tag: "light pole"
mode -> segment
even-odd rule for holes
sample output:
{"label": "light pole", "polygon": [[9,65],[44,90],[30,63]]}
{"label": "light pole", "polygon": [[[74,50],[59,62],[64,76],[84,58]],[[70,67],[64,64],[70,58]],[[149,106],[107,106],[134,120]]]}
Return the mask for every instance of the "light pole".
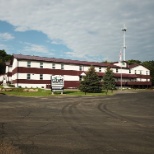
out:
{"label": "light pole", "polygon": [[122,27],[123,35],[123,61],[127,60],[125,58],[126,45],[125,39],[125,35],[127,28],[125,27],[125,23],[123,29]]}
{"label": "light pole", "polygon": [[[122,27],[123,35],[123,51],[121,57],[121,92],[123,88],[122,86],[123,86],[122,82],[123,84],[122,79],[123,81],[122,76],[122,69],[123,61],[127,60],[125,58],[126,45],[125,36],[125,35],[127,28],[125,27],[125,23],[123,29]],[[123,59],[122,57],[123,54]]]}

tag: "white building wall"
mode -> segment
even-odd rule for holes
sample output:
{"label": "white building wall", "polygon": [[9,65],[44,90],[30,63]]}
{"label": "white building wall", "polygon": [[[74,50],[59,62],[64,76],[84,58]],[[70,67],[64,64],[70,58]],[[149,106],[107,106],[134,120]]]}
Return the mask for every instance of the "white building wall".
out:
{"label": "white building wall", "polygon": [[5,73],[8,73],[9,71],[9,67],[7,66],[6,65]]}
{"label": "white building wall", "polygon": [[[81,71],[88,71],[90,67],[91,66],[76,65],[67,64],[63,64],[64,70],[69,70],[80,71],[80,67],[82,68]],[[52,69],[53,69],[52,66],[54,63],[55,67],[54,69],[61,69],[61,63],[45,62],[43,62],[43,68]],[[40,68],[40,62],[38,61],[30,61],[31,63],[31,68]],[[25,61],[26,60],[22,61],[19,61],[18,64],[19,67],[27,67],[27,62],[29,61]],[[97,72],[105,72],[106,70],[106,68],[105,67],[99,67],[95,66],[96,73]],[[101,70],[99,69],[101,68]]]}
{"label": "white building wall", "polygon": [[79,66],[75,65],[72,65],[64,64],[64,70],[79,70]]}
{"label": "white building wall", "polygon": [[27,67],[27,61],[18,61],[18,67]]}
{"label": "white building wall", "polygon": [[79,76],[74,76],[64,75],[64,80],[67,81],[79,81]]}
{"label": "white building wall", "polygon": [[[121,73],[129,74],[129,70],[124,68],[120,69],[122,68],[112,68],[111,71],[112,69],[113,73]],[[118,69],[118,72],[117,71]]]}
{"label": "white building wall", "polygon": [[46,85],[44,84],[29,84],[25,83],[27,84],[19,83],[14,85],[16,86],[15,87],[29,88],[46,88]]}
{"label": "white building wall", "polygon": [[[40,80],[40,74],[37,74],[33,73],[35,74],[31,73],[18,73],[18,79],[27,79],[27,74],[30,74],[30,79],[33,80]],[[51,78],[51,74],[43,74],[43,80],[50,80]]]}
{"label": "white building wall", "polygon": [[17,60],[18,59],[14,58],[12,66],[12,70],[14,70],[17,66]]}
{"label": "white building wall", "polygon": [[[43,68],[52,69],[54,63],[55,66],[55,69],[61,69],[61,63],[47,62],[42,62],[43,64]],[[75,65],[67,64],[63,64],[64,68],[64,70],[75,70],[79,71],[79,66],[81,65]],[[31,67],[34,68],[40,68],[40,62],[38,61],[30,61],[31,63]],[[19,62],[18,66],[21,67],[27,67],[27,62],[29,61],[24,61],[26,60],[22,61],[19,61]],[[86,71],[90,68],[86,66],[82,66],[83,69],[81,70]]]}
{"label": "white building wall", "polygon": [[150,73],[150,71],[146,68],[142,66],[138,66],[136,67],[135,67],[131,69],[133,74],[135,74],[136,71],[136,74],[149,75]]}
{"label": "white building wall", "polygon": [[[5,74],[6,73],[7,74],[8,73],[12,73],[12,66],[6,66]],[[12,77],[11,76],[7,76],[6,79],[7,82],[12,82]]]}
{"label": "white building wall", "polygon": [[127,63],[125,62],[121,63],[123,62],[117,62],[119,63],[114,63],[114,65],[121,67],[127,67]]}
{"label": "white building wall", "polygon": [[[14,58],[12,66],[12,72],[17,66],[17,64],[18,62],[16,58]],[[16,80],[17,78],[17,73],[13,74],[12,75],[12,80]]]}
{"label": "white building wall", "polygon": [[[75,76],[65,75],[64,76],[65,81],[79,81],[79,76]],[[32,74],[31,72],[30,76],[31,78],[29,79],[34,80],[40,80],[40,74]],[[27,74],[29,73],[18,73],[18,79],[27,79]],[[51,78],[51,74],[43,74],[43,80],[50,80]]]}

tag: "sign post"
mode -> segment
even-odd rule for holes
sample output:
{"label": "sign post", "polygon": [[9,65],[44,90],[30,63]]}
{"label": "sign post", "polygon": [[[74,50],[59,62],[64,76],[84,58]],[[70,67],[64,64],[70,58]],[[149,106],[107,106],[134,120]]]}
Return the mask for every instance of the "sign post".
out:
{"label": "sign post", "polygon": [[61,75],[52,75],[51,78],[51,90],[53,95],[54,93],[54,92],[58,91],[62,92],[60,93],[63,94],[64,88],[64,77]]}

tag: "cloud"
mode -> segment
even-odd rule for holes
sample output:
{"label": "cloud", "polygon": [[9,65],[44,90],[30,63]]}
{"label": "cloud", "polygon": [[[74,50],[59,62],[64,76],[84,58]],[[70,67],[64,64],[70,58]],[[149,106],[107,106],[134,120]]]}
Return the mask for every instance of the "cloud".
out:
{"label": "cloud", "polygon": [[12,34],[8,33],[0,33],[0,39],[4,41],[6,41],[14,39],[14,36]]}
{"label": "cloud", "polygon": [[25,45],[24,46],[24,50],[23,48],[22,52],[26,52],[34,54],[32,53],[48,53],[48,49],[44,46],[35,44],[28,43],[24,43]]}
{"label": "cloud", "polygon": [[[127,46],[126,59],[130,58],[132,59],[131,55],[138,50],[139,55],[145,52],[153,52],[153,48],[148,45],[154,41],[153,37],[154,33],[153,29],[154,25],[153,14],[154,2],[149,0],[145,1],[135,0],[116,0],[95,0],[91,1],[87,0],[80,0],[76,1],[70,0],[46,0],[42,1],[32,0],[31,1],[17,0],[5,1],[7,0],[0,0],[0,19],[8,22],[14,25],[16,31],[20,31],[35,30],[40,31],[47,35],[51,39],[51,43],[56,44],[61,43],[67,46],[71,50],[65,54],[73,58],[85,58],[90,57],[96,59],[96,57],[102,57],[102,61],[105,60],[114,61],[118,60],[119,52],[123,42],[122,37],[122,33],[121,29],[124,23],[125,23],[129,30],[126,33],[126,42]],[[140,56],[141,60],[145,59],[149,59],[153,57],[146,55],[148,56],[144,57]],[[145,46],[149,46],[150,48],[145,48]]]}

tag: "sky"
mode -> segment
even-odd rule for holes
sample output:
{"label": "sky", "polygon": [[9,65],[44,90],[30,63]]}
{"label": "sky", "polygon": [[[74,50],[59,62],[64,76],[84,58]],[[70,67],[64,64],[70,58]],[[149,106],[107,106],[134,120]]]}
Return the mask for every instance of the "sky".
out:
{"label": "sky", "polygon": [[154,60],[154,0],[0,0],[0,49],[5,51],[9,54],[15,54],[34,55],[44,57],[49,57],[69,59],[91,61],[101,62],[106,61],[114,62],[119,60],[119,54],[123,49],[123,34],[122,30],[124,23],[127,28],[126,35],[126,60],[134,59],[136,60],[145,61]]}

